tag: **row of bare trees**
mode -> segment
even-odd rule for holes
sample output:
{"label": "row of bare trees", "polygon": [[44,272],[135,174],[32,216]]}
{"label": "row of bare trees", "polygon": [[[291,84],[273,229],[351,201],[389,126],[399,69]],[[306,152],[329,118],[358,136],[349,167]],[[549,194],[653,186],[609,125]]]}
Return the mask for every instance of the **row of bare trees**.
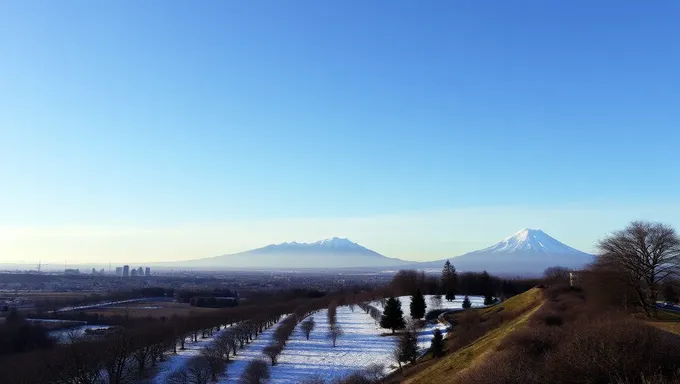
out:
{"label": "row of bare trees", "polygon": [[[78,342],[23,354],[12,355],[0,360],[0,371],[3,375],[2,383],[39,384],[46,383],[69,384],[93,384],[103,382],[110,384],[122,384],[143,376],[150,366],[154,366],[168,354],[184,348],[187,340],[197,342],[200,336],[207,337],[228,325],[241,324],[226,334],[232,335],[236,343],[241,347],[248,343],[262,331],[277,316],[292,312],[302,305],[322,308],[328,303],[328,299],[296,299],[281,304],[261,306],[255,305],[217,310],[186,317],[173,317],[164,321],[147,321],[143,323],[132,322],[120,326],[103,340]],[[38,365],[42,369],[34,369]]]}
{"label": "row of bare trees", "polygon": [[337,322],[337,312],[338,302],[331,302],[328,308],[327,313],[328,318],[329,328],[327,336],[332,342],[333,347],[335,347],[337,343],[338,338],[344,335],[344,331]]}
{"label": "row of bare trees", "polygon": [[369,314],[376,324],[379,324],[381,319],[382,313],[379,309],[374,306],[369,304],[368,302],[362,302],[358,304],[361,309],[367,314]]}
{"label": "row of bare trees", "polygon": [[167,380],[169,384],[206,384],[211,381],[216,381],[219,375],[226,375],[228,364],[232,356],[236,356],[239,350],[245,348],[247,344],[256,339],[263,332],[278,322],[281,316],[277,314],[263,316],[245,321],[223,329],[215,338],[214,342],[203,348],[200,355],[193,358],[183,367],[172,373]]}

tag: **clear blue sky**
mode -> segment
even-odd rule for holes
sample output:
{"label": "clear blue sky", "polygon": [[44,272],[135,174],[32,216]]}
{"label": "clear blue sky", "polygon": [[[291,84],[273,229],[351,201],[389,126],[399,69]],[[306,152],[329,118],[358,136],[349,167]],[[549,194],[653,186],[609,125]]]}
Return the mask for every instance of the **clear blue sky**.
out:
{"label": "clear blue sky", "polygon": [[[281,240],[313,240],[317,236],[347,236],[391,256],[423,260],[454,255],[488,244],[523,227],[540,227],[559,239],[588,251],[595,239],[635,218],[662,220],[678,226],[680,187],[680,2],[674,0],[640,1],[272,1],[12,1],[0,2],[0,260],[186,259],[224,253]],[[377,223],[358,232],[356,221]],[[599,210],[604,206],[611,214],[605,223]],[[563,220],[566,211],[582,213]],[[485,217],[476,227],[464,224]],[[195,234],[213,232],[209,239]]]}

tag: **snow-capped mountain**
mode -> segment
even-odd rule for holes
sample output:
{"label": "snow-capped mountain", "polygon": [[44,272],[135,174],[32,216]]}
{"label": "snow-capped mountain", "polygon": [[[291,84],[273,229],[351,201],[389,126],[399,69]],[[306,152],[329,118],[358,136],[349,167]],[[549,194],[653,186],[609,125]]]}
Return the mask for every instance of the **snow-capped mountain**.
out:
{"label": "snow-capped mountain", "polygon": [[486,248],[471,253],[509,253],[532,252],[553,255],[571,254],[578,253],[583,253],[558,241],[539,229],[529,229],[528,228],[519,231],[496,244]]}
{"label": "snow-capped mountain", "polygon": [[239,253],[183,262],[179,266],[222,268],[261,268],[265,269],[346,268],[392,267],[409,263],[399,259],[386,257],[345,238],[333,237],[311,243],[288,242],[279,244],[273,244],[260,248]]}
{"label": "snow-capped mountain", "polygon": [[[486,270],[491,273],[502,274],[530,274],[534,275],[541,274],[546,268],[554,266],[562,266],[570,268],[580,268],[593,261],[593,256],[568,246],[560,242],[539,229],[523,229],[495,244],[489,247],[449,259],[459,271],[479,271]],[[420,268],[434,268],[442,266],[445,260],[441,260],[433,262],[421,263]]]}

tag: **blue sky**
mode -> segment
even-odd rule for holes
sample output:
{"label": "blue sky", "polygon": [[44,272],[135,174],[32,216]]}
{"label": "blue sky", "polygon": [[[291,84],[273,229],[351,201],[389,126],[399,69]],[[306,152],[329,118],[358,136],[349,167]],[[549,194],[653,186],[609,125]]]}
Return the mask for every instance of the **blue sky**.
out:
{"label": "blue sky", "polygon": [[205,1],[197,5],[176,1],[5,1],[0,8],[0,261],[71,260],[185,259],[237,251],[273,242],[344,236],[392,256],[420,260],[452,256],[490,244],[524,227],[538,227],[570,245],[591,251],[594,240],[634,219],[662,220],[680,228],[680,150],[680,3],[674,1],[639,2],[635,1],[437,1],[422,3],[402,1],[297,1]]}

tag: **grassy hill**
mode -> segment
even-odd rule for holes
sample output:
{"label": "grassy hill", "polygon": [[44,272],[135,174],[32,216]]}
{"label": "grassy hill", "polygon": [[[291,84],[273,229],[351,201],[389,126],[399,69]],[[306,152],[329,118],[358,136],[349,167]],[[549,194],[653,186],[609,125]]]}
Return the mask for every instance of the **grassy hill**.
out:
{"label": "grassy hill", "polygon": [[[429,364],[415,365],[401,382],[405,383],[422,384],[439,382],[452,383],[459,382],[458,376],[467,369],[483,362],[487,354],[493,351],[508,334],[525,326],[529,318],[540,306],[543,301],[542,289],[534,288],[524,293],[513,297],[499,304],[479,310],[470,310],[479,316],[479,322],[486,325],[482,335],[463,347],[452,352],[438,360],[430,360]],[[458,313],[453,315],[449,320],[458,327],[464,320],[461,316],[469,316],[469,314]],[[447,341],[447,346],[450,350],[455,348],[456,328]]]}

